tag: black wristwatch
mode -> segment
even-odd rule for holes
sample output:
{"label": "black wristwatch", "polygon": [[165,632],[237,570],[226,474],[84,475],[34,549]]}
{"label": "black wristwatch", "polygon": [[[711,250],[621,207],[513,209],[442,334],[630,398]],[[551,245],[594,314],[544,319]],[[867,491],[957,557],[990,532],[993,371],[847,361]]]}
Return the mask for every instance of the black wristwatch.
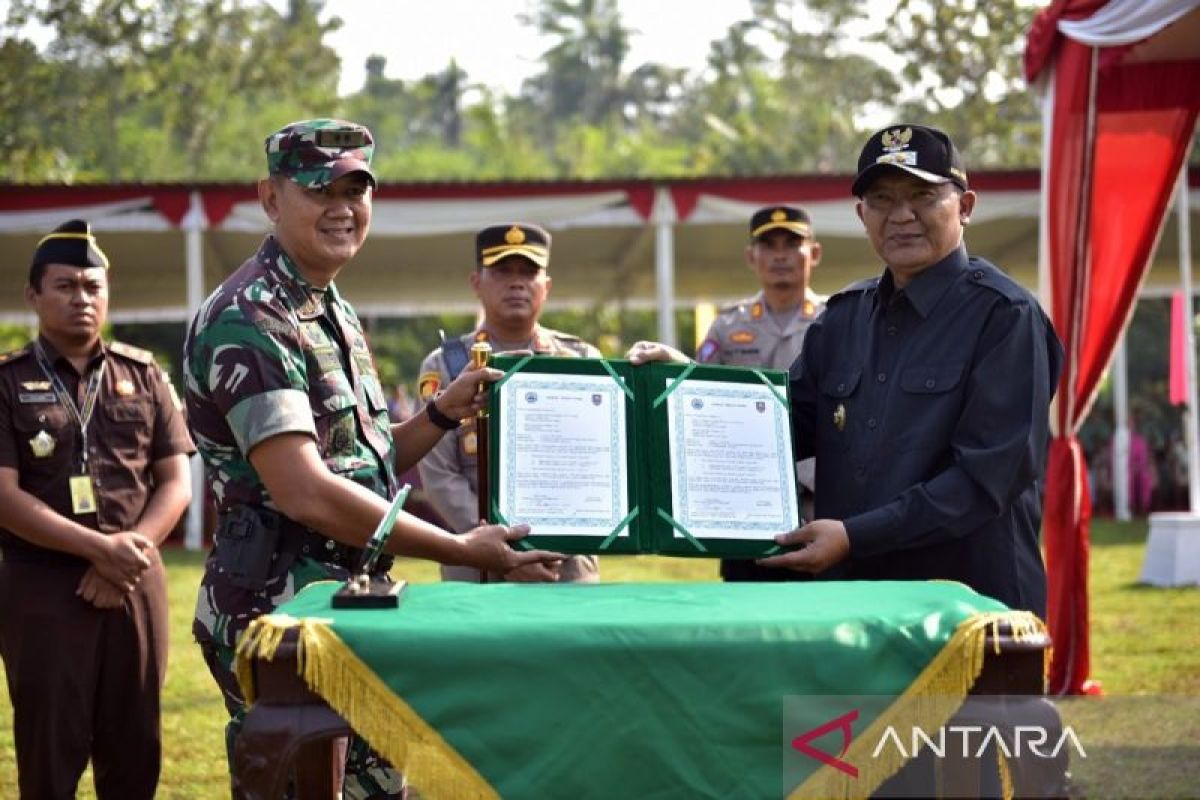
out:
{"label": "black wristwatch", "polygon": [[442,413],[437,407],[432,397],[427,403],[425,407],[426,412],[429,419],[436,427],[448,431],[458,429],[461,425],[460,421],[449,417]]}

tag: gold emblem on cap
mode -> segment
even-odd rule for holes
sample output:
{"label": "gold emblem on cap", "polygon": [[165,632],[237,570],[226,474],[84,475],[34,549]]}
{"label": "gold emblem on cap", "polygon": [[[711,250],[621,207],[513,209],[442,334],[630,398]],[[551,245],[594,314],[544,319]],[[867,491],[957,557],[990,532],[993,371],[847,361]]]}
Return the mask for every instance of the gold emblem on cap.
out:
{"label": "gold emblem on cap", "polygon": [[846,423],[846,410],[843,404],[839,403],[836,407],[833,414],[833,422],[836,428],[839,432],[843,431]]}
{"label": "gold emblem on cap", "polygon": [[770,220],[775,223],[786,221],[787,217],[787,213],[782,209],[776,209],[771,215]]}
{"label": "gold emblem on cap", "polygon": [[44,430],[40,430],[34,437],[29,440],[29,444],[34,457],[37,458],[46,458],[51,456],[55,450],[56,442],[54,438]]}
{"label": "gold emblem on cap", "polygon": [[881,136],[881,143],[884,149],[892,152],[903,149],[907,147],[912,137],[912,129],[907,127],[903,129],[894,129],[884,132]]}
{"label": "gold emblem on cap", "polygon": [[519,245],[524,243],[526,239],[525,232],[517,225],[513,225],[505,234],[505,241],[510,245]]}
{"label": "gold emblem on cap", "polygon": [[117,381],[114,388],[117,395],[124,397],[134,394],[134,385],[132,381],[127,379],[122,379]]}

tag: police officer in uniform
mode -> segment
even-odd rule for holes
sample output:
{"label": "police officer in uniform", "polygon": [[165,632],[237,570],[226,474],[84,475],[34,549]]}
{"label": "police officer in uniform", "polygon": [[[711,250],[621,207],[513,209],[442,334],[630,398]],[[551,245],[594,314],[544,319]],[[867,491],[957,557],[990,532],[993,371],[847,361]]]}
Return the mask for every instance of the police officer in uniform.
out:
{"label": "police officer in uniform", "polygon": [[100,338],[108,307],[108,260],[84,220],[70,220],[42,239],[34,252],[25,299],[38,318],[38,338],[23,348],[0,358],[0,644],[12,706],[19,791],[24,798],[73,798],[90,757],[97,797],[123,800],[154,797],[161,758],[160,692],[166,668],[168,623],[165,578],[158,548],[191,500],[188,456],[193,450],[174,390],[148,351]]}
{"label": "police officer in uniform", "polygon": [[[780,205],[761,208],[752,215],[749,225],[750,240],[745,249],[745,260],[761,285],[759,293],[751,298],[724,308],[711,325],[697,352],[698,362],[761,367],[788,370],[799,354],[807,328],[824,308],[825,299],[809,287],[812,269],[820,262],[821,246],[815,237],[809,215],[802,208]],[[783,581],[801,579],[804,574],[784,569],[762,567],[748,560],[722,559],[721,574],[726,581]],[[803,488],[811,491],[813,468],[811,458],[798,464],[798,480]]]}
{"label": "police officer in uniform", "polygon": [[[476,266],[469,279],[485,313],[478,329],[445,342],[423,360],[418,384],[421,398],[426,401],[464,369],[472,343],[488,342],[494,352],[523,351],[566,357],[601,358],[599,350],[577,337],[541,326],[538,321],[552,283],[548,271],[552,235],[539,226],[521,222],[486,227],[475,236]],[[444,437],[419,464],[422,483],[436,509],[456,531],[465,532],[478,525],[477,436],[473,417],[452,435]],[[569,556],[558,569],[542,564],[527,565],[505,574],[493,573],[488,579],[533,582],[551,581],[592,582],[598,581],[598,562],[595,556]],[[442,569],[443,579],[480,581],[479,570],[445,565]]]}
{"label": "police officer in uniform", "polygon": [[976,202],[957,150],[945,132],[904,123],[875,132],[863,147],[853,188],[857,212],[884,267],[880,276],[861,281],[830,297],[826,312],[811,326],[792,377],[793,421],[800,455],[816,455],[815,521],[777,539],[804,548],[761,561],[765,564],[815,573],[843,563],[849,579],[955,579],[1012,607],[1045,616],[1045,574],[1038,543],[1050,404],[1062,365],[1062,346],[1036,299],[988,261],[968,255],[962,236]]}
{"label": "police officer in uniform", "polygon": [[815,237],[809,216],[803,209],[787,206],[770,206],[754,212],[749,224],[750,241],[745,248],[745,260],[762,287],[755,296],[723,308],[712,324],[697,352],[697,362],[789,369],[800,351],[805,332],[824,307],[825,299],[810,288],[811,271],[820,263],[821,246]]}
{"label": "police officer in uniform", "polygon": [[[245,705],[232,670],[236,641],[252,620],[273,610],[313,580],[345,579],[361,558],[363,544],[385,514],[397,478],[461,419],[483,407],[478,382],[500,378],[497,369],[468,370],[407,422],[391,425],[385,396],[357,315],[338,292],[333,279],[362,246],[369,228],[375,179],[370,167],[374,141],[366,127],[341,120],[317,119],[290,124],[265,140],[269,176],[258,183],[260,203],[275,228],[259,249],[207,299],[190,326],[185,346],[186,400],[189,418],[218,505],[219,521],[198,596],[193,630],[232,717],[227,736],[231,755]],[[387,544],[388,552],[505,571],[524,564],[562,559],[558,554],[513,551],[507,543],[528,533],[528,527],[484,526],[457,537],[402,511]],[[402,797],[403,778],[355,736],[348,749],[343,797]],[[384,557],[375,570],[382,578],[391,562]]]}

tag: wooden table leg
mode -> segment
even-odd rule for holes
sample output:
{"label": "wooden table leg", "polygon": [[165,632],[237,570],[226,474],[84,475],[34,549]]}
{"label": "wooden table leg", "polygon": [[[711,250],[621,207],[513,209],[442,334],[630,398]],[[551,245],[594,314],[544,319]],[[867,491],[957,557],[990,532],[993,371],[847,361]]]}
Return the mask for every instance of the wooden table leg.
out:
{"label": "wooden table leg", "polygon": [[261,695],[245,716],[235,747],[234,757],[233,794],[239,800],[277,800],[284,795],[289,775],[295,774],[297,796],[302,800],[331,800],[340,796],[343,781],[347,738],[352,732],[348,723],[305,685],[296,671],[295,633],[289,631],[272,661],[258,660],[254,661],[255,679]]}

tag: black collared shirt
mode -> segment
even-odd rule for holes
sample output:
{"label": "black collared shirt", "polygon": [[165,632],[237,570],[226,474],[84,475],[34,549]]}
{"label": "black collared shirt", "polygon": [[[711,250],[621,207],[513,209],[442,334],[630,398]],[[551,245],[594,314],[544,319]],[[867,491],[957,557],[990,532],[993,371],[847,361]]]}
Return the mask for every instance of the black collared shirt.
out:
{"label": "black collared shirt", "polygon": [[1062,348],[1049,321],[1033,297],[987,261],[969,257],[961,247],[897,290],[890,274],[858,283],[830,298],[826,313],[810,327],[801,356],[792,368],[792,398],[798,458],[816,455],[815,517],[843,520],[852,546],[845,577],[857,579],[956,579],[1013,607],[1045,615],[1045,574],[1038,543],[1041,514],[1041,490],[1048,440],[1049,406],[1062,365]]}
{"label": "black collared shirt", "polygon": [[[90,376],[105,363],[96,406],[88,426],[86,471],[92,481],[97,508],[94,513],[74,514],[68,480],[80,473],[82,437],[78,423],[56,395],[50,381],[38,363],[32,344],[0,359],[0,465],[17,469],[20,488],[47,503],[54,511],[86,527],[108,533],[133,529],[141,516],[153,490],[152,462],[179,454],[194,452],[185,421],[167,379],[148,351],[116,343],[103,345],[80,375],[66,358],[60,356],[43,337],[40,342],[50,364],[79,407]],[[0,546],[6,558],[83,563],[74,556],[37,546],[0,527]]]}

